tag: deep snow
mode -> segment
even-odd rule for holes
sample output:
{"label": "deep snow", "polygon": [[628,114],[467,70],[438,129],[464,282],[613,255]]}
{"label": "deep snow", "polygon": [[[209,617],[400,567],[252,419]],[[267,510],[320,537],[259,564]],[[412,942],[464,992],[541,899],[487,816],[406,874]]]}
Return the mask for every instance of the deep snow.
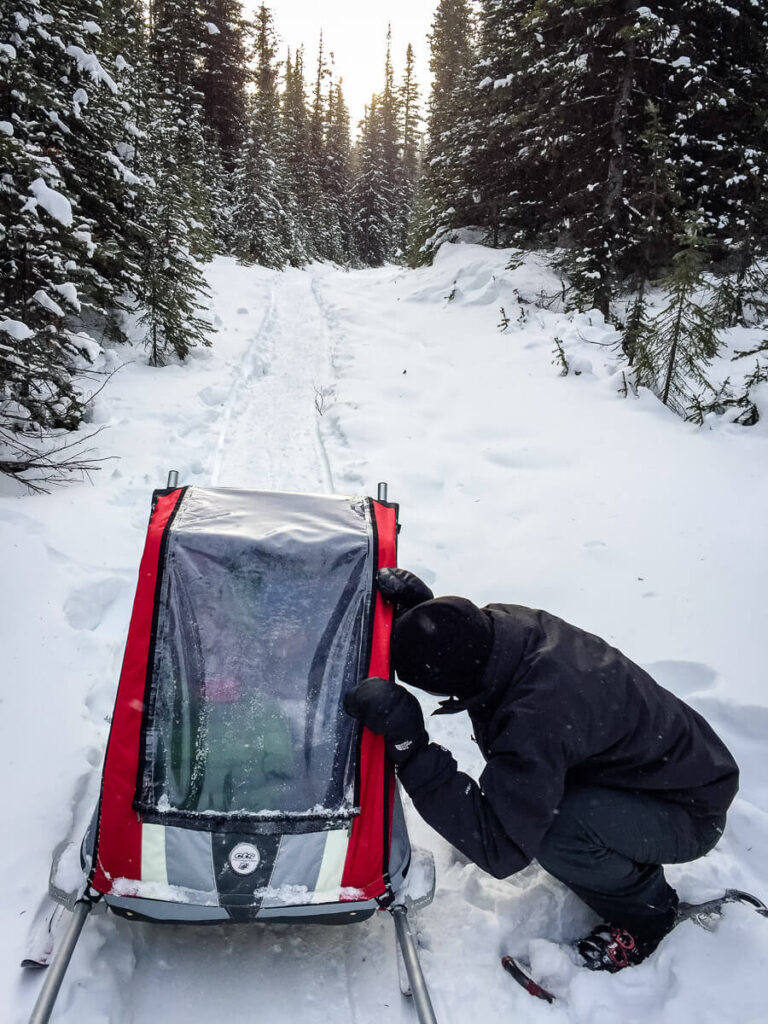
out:
{"label": "deep snow", "polygon": [[[41,976],[18,971],[28,925],[46,883],[52,848],[70,830],[79,835],[94,799],[152,492],[174,467],[186,483],[370,494],[382,479],[401,506],[400,563],[420,573],[438,592],[543,607],[607,638],[708,717],[742,764],[742,785],[723,841],[706,859],[669,870],[684,899],[705,899],[732,885],[768,898],[768,782],[765,771],[768,707],[764,665],[768,420],[749,430],[714,419],[699,429],[670,414],[651,396],[620,398],[621,373],[612,364],[615,333],[598,318],[536,308],[536,295],[557,292],[557,283],[533,262],[513,272],[503,270],[509,254],[468,245],[444,247],[433,269],[344,272],[327,266],[278,273],[218,259],[208,268],[217,333],[213,349],[196,351],[185,366],[149,369],[140,349],[120,354],[129,361],[95,401],[94,422],[107,427],[98,440],[103,454],[118,456],[93,479],[43,496],[21,496],[0,483],[0,641],[3,650],[0,730],[5,808],[0,868],[6,881],[2,913],[2,1022],[27,1019]],[[614,978],[577,970],[555,942],[579,935],[593,920],[578,900],[534,866],[504,882],[486,876],[445,844],[408,808],[412,839],[435,852],[438,870],[437,899],[417,919],[424,966],[440,1024],[480,1021],[696,1024],[768,1022],[763,983],[768,956],[768,924],[745,908],[730,907],[716,935],[683,924],[648,963]],[[87,924],[53,1018],[75,1024],[182,1022],[415,1022],[414,1010],[398,992],[392,922],[383,916],[351,927],[162,928],[95,915]],[[564,998],[555,1008],[530,999],[498,966],[500,952],[525,954],[530,946],[535,967]],[[465,717],[430,721],[430,731],[473,774],[482,769]],[[574,373],[562,378],[551,353],[559,337]],[[500,305],[512,319],[507,332],[497,330]]]}

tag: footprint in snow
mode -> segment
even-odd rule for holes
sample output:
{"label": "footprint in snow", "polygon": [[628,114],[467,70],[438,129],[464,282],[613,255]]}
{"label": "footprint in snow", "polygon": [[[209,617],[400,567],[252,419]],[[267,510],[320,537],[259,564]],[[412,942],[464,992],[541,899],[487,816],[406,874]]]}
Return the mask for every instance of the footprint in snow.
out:
{"label": "footprint in snow", "polygon": [[560,458],[536,448],[511,448],[500,446],[484,449],[483,453],[488,462],[506,469],[527,469],[550,468],[566,465]]}
{"label": "footprint in snow", "polygon": [[114,576],[81,586],[72,592],[66,600],[63,609],[65,617],[71,628],[78,630],[87,630],[92,631],[98,628],[102,622],[107,611],[116,601],[126,595],[129,588],[127,580]]}
{"label": "footprint in snow", "polygon": [[0,509],[0,522],[6,522],[14,526],[19,526],[34,534],[40,534],[44,532],[42,524],[25,514],[12,510]]}
{"label": "footprint in snow", "polygon": [[706,664],[686,661],[665,660],[643,666],[647,672],[661,685],[683,698],[690,694],[712,689],[715,685],[717,680],[717,673]]}
{"label": "footprint in snow", "polygon": [[211,406],[218,406],[224,403],[229,393],[228,388],[223,386],[209,385],[201,390],[198,394],[199,399],[206,405]]}

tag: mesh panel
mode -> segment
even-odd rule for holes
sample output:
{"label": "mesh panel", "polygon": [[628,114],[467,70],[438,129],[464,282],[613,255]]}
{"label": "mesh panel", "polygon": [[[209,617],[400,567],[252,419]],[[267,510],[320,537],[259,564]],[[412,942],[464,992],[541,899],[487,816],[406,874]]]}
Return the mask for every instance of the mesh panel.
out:
{"label": "mesh panel", "polygon": [[354,724],[341,707],[341,696],[365,674],[372,599],[371,589],[375,557],[369,503],[363,499],[189,488],[167,537],[162,576],[137,806],[166,820],[195,821],[202,828],[232,817],[274,823],[276,830],[289,831],[291,823],[328,828],[353,815],[354,763],[352,747]]}

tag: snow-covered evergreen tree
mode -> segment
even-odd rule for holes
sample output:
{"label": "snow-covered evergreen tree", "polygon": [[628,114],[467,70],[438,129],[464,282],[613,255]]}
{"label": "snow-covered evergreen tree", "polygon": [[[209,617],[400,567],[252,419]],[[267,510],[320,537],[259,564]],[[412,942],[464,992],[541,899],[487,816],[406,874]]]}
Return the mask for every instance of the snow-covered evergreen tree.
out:
{"label": "snow-covered evergreen tree", "polygon": [[280,155],[286,174],[286,186],[293,202],[294,244],[291,262],[297,266],[318,255],[312,240],[310,230],[310,211],[314,188],[309,169],[308,125],[303,50],[299,48],[292,58],[289,50],[285,63],[284,84],[281,99],[281,124]]}
{"label": "snow-covered evergreen tree", "polygon": [[325,140],[325,166],[323,180],[328,216],[327,232],[335,261],[347,264],[356,262],[356,258],[350,201],[351,183],[351,158],[350,119],[343,93],[341,80],[332,84],[328,98]]}
{"label": "snow-covered evergreen tree", "polygon": [[351,197],[353,222],[358,252],[363,262],[371,266],[380,266],[392,257],[392,242],[395,235],[396,223],[393,214],[396,208],[395,197],[392,192],[385,159],[384,128],[379,97],[374,95],[361,126],[361,133],[356,152],[356,171]]}
{"label": "snow-covered evergreen tree", "polygon": [[402,155],[401,192],[396,243],[401,252],[406,253],[408,238],[408,231],[412,213],[416,188],[421,173],[422,135],[420,128],[421,120],[421,102],[419,86],[416,77],[413,46],[409,43],[406,50],[405,67],[399,93],[401,122]]}
{"label": "snow-covered evergreen tree", "polygon": [[328,174],[327,134],[329,109],[327,84],[331,82],[332,74],[326,58],[323,35],[321,31],[319,42],[317,65],[308,122],[307,135],[306,183],[305,190],[308,206],[310,235],[312,248],[319,258],[337,260],[343,259],[343,250],[340,230],[335,213],[335,204],[331,195]]}
{"label": "snow-covered evergreen tree", "polygon": [[634,369],[636,382],[652,389],[665,404],[684,416],[694,406],[697,394],[710,388],[705,372],[719,349],[719,338],[706,302],[701,301],[706,288],[702,273],[706,257],[706,244],[701,234],[701,217],[691,217],[686,223],[672,267],[661,283],[668,300],[666,306],[650,320],[638,309],[635,336],[636,341]]}
{"label": "snow-covered evergreen tree", "polygon": [[288,262],[291,250],[291,227],[283,204],[288,190],[280,158],[280,104],[277,87],[278,78],[277,47],[271,11],[262,3],[255,17],[255,92],[250,102],[247,137],[235,167],[233,179],[233,250],[242,262],[280,268]]}
{"label": "snow-covered evergreen tree", "polygon": [[183,360],[194,346],[209,344],[210,324],[200,315],[206,307],[207,290],[200,265],[194,253],[196,224],[190,217],[188,205],[188,186],[184,164],[172,156],[183,149],[179,135],[185,129],[178,121],[173,103],[158,102],[147,130],[153,145],[147,149],[141,166],[154,183],[145,211],[148,228],[142,255],[143,274],[138,295],[140,310],[139,324],[145,331],[145,339],[151,365],[163,365],[172,355]]}
{"label": "snow-covered evergreen tree", "polygon": [[430,68],[433,78],[428,105],[428,121],[424,179],[421,184],[417,216],[413,217],[408,242],[409,260],[413,265],[430,261],[437,246],[457,222],[455,206],[459,192],[464,192],[464,152],[467,144],[463,134],[463,113],[467,106],[469,73],[474,61],[472,12],[468,0],[440,0],[434,16],[430,38]]}
{"label": "snow-covered evergreen tree", "polygon": [[207,344],[210,325],[198,315],[205,306],[207,291],[199,259],[209,257],[213,250],[210,209],[205,187],[205,128],[200,94],[195,84],[200,64],[202,29],[182,0],[164,0],[153,7],[150,28],[150,49],[153,59],[154,79],[147,130],[148,142],[141,154],[139,168],[152,182],[141,214],[146,236],[140,257],[143,271],[137,298],[142,311],[139,323],[145,328],[151,363],[160,364],[172,354],[183,359],[194,345]]}
{"label": "snow-covered evergreen tree", "polygon": [[232,251],[232,221],[234,210],[232,195],[232,175],[237,160],[242,154],[246,129],[247,87],[250,77],[248,61],[249,31],[240,0],[202,0],[199,10],[201,32],[195,85],[199,93],[204,123],[202,151],[203,165],[201,174],[205,188],[213,233],[218,250],[227,253]]}
{"label": "snow-covered evergreen tree", "polygon": [[202,29],[200,48],[200,63],[196,78],[196,85],[201,95],[205,121],[212,130],[221,163],[226,171],[231,172],[241,151],[246,129],[247,86],[249,75],[247,59],[247,25],[240,0],[202,0],[200,14]]}
{"label": "snow-covered evergreen tree", "polygon": [[58,4],[54,14],[35,0],[23,0],[3,8],[0,30],[0,152],[4,169],[0,187],[0,304],[5,324],[0,376],[4,414],[18,427],[29,425],[74,427],[83,409],[71,376],[99,348],[83,329],[84,320],[99,331],[115,324],[114,315],[126,292],[135,284],[136,265],[131,256],[135,178],[123,161],[127,119],[116,81],[109,72],[103,30],[95,19],[101,10],[73,0]]}

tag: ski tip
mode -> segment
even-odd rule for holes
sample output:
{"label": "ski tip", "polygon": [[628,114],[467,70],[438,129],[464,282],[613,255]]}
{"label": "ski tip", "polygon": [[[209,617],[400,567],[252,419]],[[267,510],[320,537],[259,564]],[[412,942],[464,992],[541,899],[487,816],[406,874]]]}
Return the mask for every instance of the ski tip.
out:
{"label": "ski tip", "polygon": [[503,967],[530,995],[543,1000],[551,1004],[555,1001],[555,997],[531,978],[520,966],[512,956],[505,956],[500,960]]}
{"label": "ski tip", "polygon": [[49,961],[42,962],[31,958],[26,958],[21,961],[20,966],[25,969],[46,969],[49,965]]}

